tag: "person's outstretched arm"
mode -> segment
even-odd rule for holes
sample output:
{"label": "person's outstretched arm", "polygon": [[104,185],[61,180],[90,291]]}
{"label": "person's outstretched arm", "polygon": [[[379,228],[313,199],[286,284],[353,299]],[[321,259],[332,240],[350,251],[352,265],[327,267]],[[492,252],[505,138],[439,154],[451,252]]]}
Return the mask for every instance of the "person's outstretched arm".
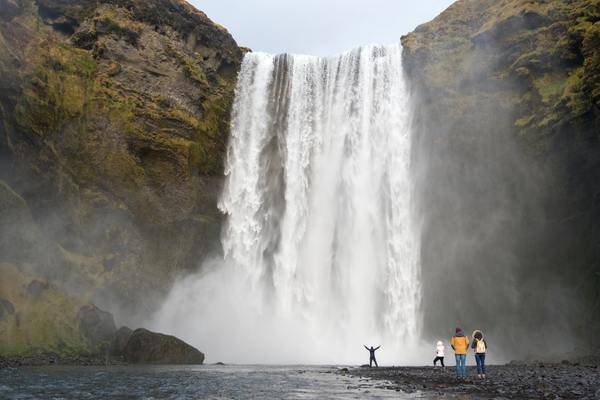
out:
{"label": "person's outstretched arm", "polygon": [[364,348],[370,351],[370,349],[365,345],[362,346],[366,347]]}
{"label": "person's outstretched arm", "polygon": [[381,346],[381,345],[377,347],[373,350],[376,350],[380,348]]}

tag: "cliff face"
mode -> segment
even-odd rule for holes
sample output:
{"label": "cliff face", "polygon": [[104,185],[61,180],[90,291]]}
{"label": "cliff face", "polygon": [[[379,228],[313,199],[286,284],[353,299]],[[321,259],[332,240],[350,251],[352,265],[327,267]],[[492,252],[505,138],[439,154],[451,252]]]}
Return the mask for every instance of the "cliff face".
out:
{"label": "cliff face", "polygon": [[[576,350],[577,338],[596,338],[600,313],[600,234],[597,223],[600,219],[600,1],[460,0],[432,21],[402,38],[405,66],[415,94],[415,168],[420,215],[423,222],[423,245],[422,249],[425,331],[436,338],[456,324],[489,330],[508,356]],[[522,342],[534,332],[535,343]],[[561,341],[564,335],[572,335],[573,340]]]}
{"label": "cliff face", "polygon": [[[63,297],[91,301],[108,310],[121,310],[122,323],[151,310],[177,274],[196,268],[201,257],[218,248],[220,217],[215,205],[222,179],[222,168],[236,76],[243,54],[228,32],[182,0],[35,0],[0,0],[0,239],[0,265],[24,282],[37,278],[57,289]],[[0,321],[0,332],[19,328],[20,306],[29,307],[23,293],[14,293],[1,290],[0,295],[14,310]],[[14,343],[1,343],[6,353]],[[23,347],[40,344],[33,339]]]}

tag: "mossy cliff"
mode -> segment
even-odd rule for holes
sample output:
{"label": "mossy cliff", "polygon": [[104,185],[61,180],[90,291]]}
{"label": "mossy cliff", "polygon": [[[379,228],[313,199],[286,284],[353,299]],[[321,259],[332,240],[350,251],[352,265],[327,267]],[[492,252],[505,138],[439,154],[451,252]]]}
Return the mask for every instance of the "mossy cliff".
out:
{"label": "mossy cliff", "polygon": [[[419,27],[412,33],[402,38],[407,66],[410,74],[431,92],[441,92],[455,102],[455,95],[477,95],[499,96],[498,101],[513,108],[513,123],[517,133],[528,141],[546,148],[552,142],[545,139],[568,125],[586,130],[597,127],[600,102],[600,55],[598,51],[600,44],[600,2],[595,0],[549,1],[504,0],[500,1],[483,0],[469,1],[462,0],[455,3],[436,19]],[[461,107],[455,111],[464,111],[469,105],[470,97],[456,103]]]}
{"label": "mossy cliff", "polygon": [[[218,249],[220,215],[215,205],[220,187],[235,80],[243,53],[228,32],[182,0],[0,0],[0,262],[23,279],[40,279],[64,294],[111,310],[126,323],[151,311],[177,275],[198,267],[199,261],[210,251]],[[0,292],[0,298],[18,297],[22,294]],[[23,323],[25,308],[13,310]],[[30,346],[42,345],[46,342],[31,340]],[[0,338],[0,352],[7,351],[4,344]],[[0,271],[2,284],[8,278]],[[13,341],[16,347],[26,346]]]}
{"label": "mossy cliff", "polygon": [[[405,65],[415,98],[415,172],[418,177],[417,192],[423,227],[423,246],[422,250],[425,329],[437,338],[441,330],[458,323],[490,330],[513,356],[577,350],[578,338],[596,340],[600,321],[600,162],[600,0],[581,0],[459,0],[435,19],[402,38]],[[534,344],[523,344],[523,338],[535,332]],[[571,340],[561,341],[567,335]]]}

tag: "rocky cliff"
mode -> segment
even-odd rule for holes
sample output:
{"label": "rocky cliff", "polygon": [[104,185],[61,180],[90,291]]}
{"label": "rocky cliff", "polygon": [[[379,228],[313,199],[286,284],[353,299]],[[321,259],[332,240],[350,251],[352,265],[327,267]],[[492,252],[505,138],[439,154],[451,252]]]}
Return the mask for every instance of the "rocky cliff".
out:
{"label": "rocky cliff", "polygon": [[[499,0],[459,0],[432,21],[403,37],[404,62],[415,95],[415,168],[420,215],[423,222],[423,246],[422,250],[425,329],[433,338],[449,332],[456,323],[488,330],[505,350],[504,357],[578,350],[577,338],[596,341],[600,309],[600,173],[600,2],[596,0],[553,1]],[[523,342],[535,331],[535,341]]]}
{"label": "rocky cliff", "polygon": [[[243,54],[228,32],[182,0],[0,0],[0,283],[0,353],[18,352],[38,347],[55,348],[86,346],[76,320],[77,309],[90,302],[117,313],[118,320],[136,325],[168,289],[175,276],[196,268],[200,259],[210,251],[218,251],[220,216],[216,208],[236,76]],[[26,290],[35,280],[42,285],[41,295],[34,299]],[[56,305],[51,312],[43,311],[52,304]],[[36,337],[35,332],[44,332],[45,338]],[[47,307],[39,307],[39,298]]]}

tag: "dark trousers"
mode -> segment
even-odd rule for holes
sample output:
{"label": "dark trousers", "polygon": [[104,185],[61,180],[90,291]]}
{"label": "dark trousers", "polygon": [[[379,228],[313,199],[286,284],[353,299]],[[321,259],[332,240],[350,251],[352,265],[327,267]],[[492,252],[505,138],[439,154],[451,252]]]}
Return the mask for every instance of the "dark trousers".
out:
{"label": "dark trousers", "polygon": [[444,357],[436,356],[433,361],[434,365],[435,366],[436,366],[438,361],[440,361],[442,367],[445,367],[444,362]]}
{"label": "dark trousers", "polygon": [[377,361],[376,361],[375,357],[370,357],[369,366],[371,367],[373,362],[374,362],[376,367],[378,367]]}
{"label": "dark trousers", "polygon": [[486,373],[485,362],[485,353],[477,353],[476,355],[475,353],[475,358],[477,366],[477,373],[481,375]]}

